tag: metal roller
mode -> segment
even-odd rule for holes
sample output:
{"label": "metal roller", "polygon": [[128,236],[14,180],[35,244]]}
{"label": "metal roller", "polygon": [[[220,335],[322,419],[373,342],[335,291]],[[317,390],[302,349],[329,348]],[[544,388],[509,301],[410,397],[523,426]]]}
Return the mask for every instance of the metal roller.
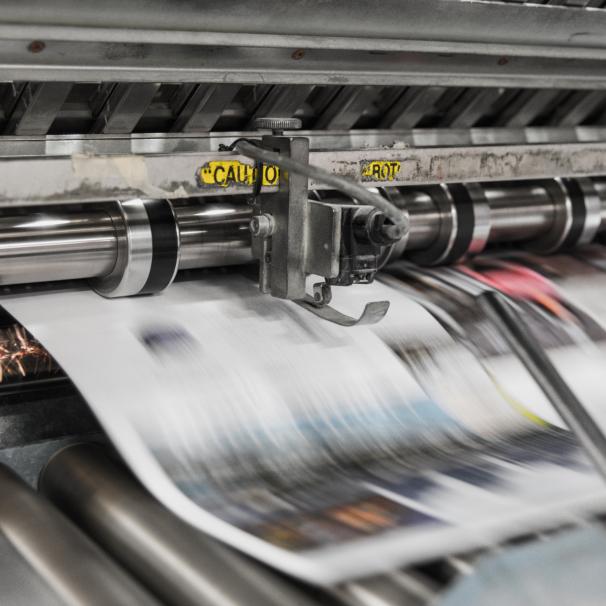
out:
{"label": "metal roller", "polygon": [[29,564],[48,586],[50,594],[57,596],[56,602],[49,594],[48,603],[90,606],[152,606],[159,603],[72,524],[48,502],[28,486],[7,467],[0,464],[0,533]]}
{"label": "metal roller", "polygon": [[251,606],[311,606],[316,603],[280,577],[245,557],[204,536],[183,522],[159,504],[128,474],[127,470],[110,459],[99,446],[81,444],[67,447],[53,456],[41,474],[40,490],[127,568],[167,603],[182,606],[237,606],[244,604]]}
{"label": "metal roller", "polygon": [[[43,212],[0,217],[0,285],[74,279],[93,279],[93,286],[106,297],[156,292],[169,285],[177,269],[188,269],[248,263],[252,261],[249,226],[252,211],[243,197],[226,196],[207,201],[193,200],[172,204],[163,200],[135,200],[106,206],[97,210],[47,209]],[[606,182],[598,179],[560,179],[520,183],[468,184],[384,189],[383,196],[409,212],[410,230],[408,239],[396,245],[391,258],[407,255],[420,264],[452,263],[467,254],[476,254],[492,243],[522,243],[540,252],[552,252],[561,248],[589,242],[606,227]]]}
{"label": "metal roller", "polygon": [[147,200],[136,199],[117,203],[117,208],[109,212],[116,229],[117,249],[115,262],[110,272],[94,281],[93,286],[101,294],[108,297],[115,297],[144,294],[151,294],[161,291],[171,283],[178,270],[180,247],[180,233],[171,203],[166,200]]}

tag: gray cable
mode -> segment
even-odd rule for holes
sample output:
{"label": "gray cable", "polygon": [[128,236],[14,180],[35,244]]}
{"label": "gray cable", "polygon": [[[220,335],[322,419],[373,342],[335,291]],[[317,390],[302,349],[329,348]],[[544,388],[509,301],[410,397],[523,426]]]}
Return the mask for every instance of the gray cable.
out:
{"label": "gray cable", "polygon": [[244,140],[240,140],[235,145],[235,149],[245,156],[268,164],[272,164],[293,173],[300,174],[324,183],[337,189],[362,203],[372,206],[383,212],[394,224],[384,226],[384,234],[395,242],[406,236],[409,230],[409,217],[407,212],[400,209],[383,197],[368,190],[362,186],[347,178],[332,174],[316,166],[301,163],[281,154],[257,146]]}

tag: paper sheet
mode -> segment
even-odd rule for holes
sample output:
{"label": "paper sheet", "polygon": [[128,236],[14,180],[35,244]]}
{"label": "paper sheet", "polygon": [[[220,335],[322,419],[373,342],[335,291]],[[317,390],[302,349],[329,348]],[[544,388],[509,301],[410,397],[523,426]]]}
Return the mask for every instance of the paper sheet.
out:
{"label": "paper sheet", "polygon": [[174,284],[160,296],[107,300],[88,290],[5,296],[0,303],[48,348],[86,399],[125,460],[151,492],[170,509],[196,527],[281,570],[315,583],[331,583],[484,544],[522,531],[556,523],[604,506],[605,490],[573,439],[565,432],[519,410],[519,400],[549,415],[550,407],[526,373],[507,355],[493,355],[491,370],[448,333],[428,311],[391,286],[350,287],[334,301],[340,309],[354,309],[370,299],[390,299],[392,306],[387,318],[373,330],[365,327],[345,328],[332,325],[291,304],[260,295],[252,283],[236,275],[219,275]]}

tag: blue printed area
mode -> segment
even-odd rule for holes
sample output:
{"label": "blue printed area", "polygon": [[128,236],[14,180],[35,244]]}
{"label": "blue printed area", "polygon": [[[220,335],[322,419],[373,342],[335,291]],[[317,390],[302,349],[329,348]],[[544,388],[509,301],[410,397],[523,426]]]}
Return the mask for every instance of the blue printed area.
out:
{"label": "blue printed area", "polygon": [[277,455],[281,452],[286,436],[292,436],[291,447],[296,450],[299,440],[302,448],[322,449],[334,442],[336,438],[349,440],[357,438],[367,444],[372,442],[380,449],[382,443],[388,440],[391,444],[400,443],[404,446],[419,438],[425,432],[430,432],[433,437],[440,433],[450,433],[456,430],[463,430],[462,426],[430,398],[407,403],[396,403],[380,408],[369,408],[362,410],[355,410],[345,407],[340,412],[338,405],[330,409],[322,416],[312,416],[302,415],[291,418],[290,422],[272,423],[268,428],[252,425],[234,430],[224,437],[223,444],[233,454],[251,452],[263,452],[264,458]]}

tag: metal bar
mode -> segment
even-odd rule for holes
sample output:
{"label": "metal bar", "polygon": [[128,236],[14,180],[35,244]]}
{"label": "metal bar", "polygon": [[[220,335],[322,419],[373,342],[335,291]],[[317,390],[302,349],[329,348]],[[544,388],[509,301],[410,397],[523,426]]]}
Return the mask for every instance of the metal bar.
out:
{"label": "metal bar", "polygon": [[284,606],[288,604],[311,606],[317,602],[275,573],[198,532],[165,509],[142,488],[125,469],[109,459],[102,449],[96,446],[80,444],[62,450],[50,460],[41,477],[40,484],[42,491],[59,507],[80,525],[114,557],[155,592],[165,603],[177,606],[224,606],[242,604],[253,606]]}
{"label": "metal bar", "polygon": [[8,82],[0,84],[0,124],[4,125],[12,113],[21,95],[21,94],[27,83],[19,82]]}
{"label": "metal bar", "polygon": [[365,109],[372,104],[379,92],[375,87],[365,86],[350,87],[343,87],[333,99],[316,122],[315,129],[342,129],[344,130],[352,128],[359,119]]}
{"label": "metal bar", "polygon": [[68,521],[63,515],[37,494],[4,465],[0,465],[0,527],[4,536],[26,559],[30,565],[46,582],[63,603],[87,606],[106,606],[110,604],[117,606],[154,605],[160,604],[118,566],[96,545]]}
{"label": "metal bar", "polygon": [[406,89],[384,116],[381,122],[380,126],[384,128],[401,129],[408,129],[413,128],[419,123],[422,118],[433,110],[436,102],[444,93],[446,89],[445,87],[431,86],[429,87],[410,87]]}
{"label": "metal bar", "polygon": [[248,84],[285,84],[334,85],[336,80],[339,84],[408,86],[413,85],[513,87],[584,89],[604,89],[606,85],[605,60],[544,57],[511,56],[504,61],[488,55],[391,51],[374,53],[363,50],[331,50],[326,47],[306,50],[302,59],[293,58],[293,49],[260,47],[224,46],[149,45],[142,49],[140,45],[58,41],[47,44],[42,52],[34,53],[27,50],[32,39],[12,40],[0,38],[0,79],[7,81],[17,80],[86,82],[209,83],[236,82]]}
{"label": "metal bar", "polygon": [[558,372],[546,353],[534,338],[531,329],[519,314],[515,313],[510,304],[499,292],[484,292],[477,297],[478,301],[505,340],[535,380],[543,392],[578,440],[600,475],[606,481],[606,436]]}
{"label": "metal bar", "polygon": [[[176,199],[188,197],[248,193],[253,190],[249,181],[228,180],[226,171],[214,172],[218,162],[228,161],[253,166],[252,161],[243,156],[227,152],[202,152],[143,155],[86,155],[7,158],[0,162],[0,207],[53,203],[96,201],[126,197],[143,197]],[[310,164],[322,167],[332,174],[347,177],[368,187],[384,187],[447,182],[496,181],[606,175],[606,143],[573,144],[505,145],[458,147],[369,149],[336,151],[318,150],[310,152]],[[373,173],[369,168],[374,161],[389,167],[389,171]],[[324,183],[310,179],[309,189],[329,189]],[[276,192],[277,185],[267,185],[263,191]]]}
{"label": "metal bar", "polygon": [[47,133],[64,103],[72,87],[72,83],[58,82],[48,82],[44,83],[28,83],[24,88],[14,109],[9,117],[4,130],[5,134],[20,135],[43,135]]}
{"label": "metal bar", "polygon": [[273,46],[287,48],[336,48],[375,50],[430,50],[434,52],[477,52],[511,56],[532,54],[570,58],[577,56],[604,57],[606,16],[600,12],[571,9],[554,10],[543,6],[525,6],[480,2],[453,2],[449,0],[349,0],[346,12],[340,6],[318,0],[285,5],[281,0],[267,0],[261,3],[249,0],[231,0],[219,3],[209,1],[173,4],[168,0],[148,0],[143,11],[137,6],[115,0],[100,3],[93,0],[58,0],[46,8],[34,0],[6,0],[2,8],[0,37],[25,40],[76,41],[146,44]]}
{"label": "metal bar", "polygon": [[154,97],[160,85],[156,83],[137,83],[133,84],[119,83],[114,87],[96,119],[91,131],[97,133],[129,133],[133,131]]}
{"label": "metal bar", "polygon": [[213,128],[223,112],[232,101],[241,86],[237,84],[225,84],[193,85],[183,85],[182,89],[186,86],[192,86],[194,90],[180,108],[171,129],[172,132],[208,132]]}
{"label": "metal bar", "polygon": [[[540,144],[564,144],[577,142],[592,143],[606,141],[606,127],[580,126],[575,128],[531,127],[523,129],[517,128],[488,128],[458,129],[434,128],[385,130],[363,129],[352,131],[297,131],[297,135],[309,137],[312,150],[338,150],[362,148],[383,148],[408,146],[420,148],[428,148],[449,146],[462,147],[473,145],[514,145],[527,143]],[[171,133],[157,134],[135,133],[127,135],[51,135],[45,136],[0,137],[0,157],[39,156],[67,156],[80,153],[91,154],[142,154],[157,153],[170,154],[175,152],[202,153],[219,150],[219,145],[228,145],[238,138],[254,138],[259,136],[258,132],[244,131],[229,132],[215,132],[197,135]]]}
{"label": "metal bar", "polygon": [[515,100],[505,108],[501,115],[497,120],[497,124],[501,126],[512,127],[526,127],[557,97],[560,91],[556,90],[540,90],[538,91],[521,91]]}
{"label": "metal bar", "polygon": [[303,104],[313,89],[312,85],[284,85],[280,86],[274,86],[268,93],[256,109],[249,119],[248,128],[254,127],[254,120],[259,117],[292,117],[295,113]]}
{"label": "metal bar", "polygon": [[484,89],[472,89],[464,92],[461,96],[448,111],[442,121],[442,125],[452,128],[471,128],[482,116],[486,114],[503,93],[502,89],[488,88]]}
{"label": "metal bar", "polygon": [[593,91],[589,92],[579,91],[572,94],[568,100],[555,109],[553,116],[549,122],[558,126],[576,126],[582,122],[602,105],[606,105],[606,92],[602,91]]}

